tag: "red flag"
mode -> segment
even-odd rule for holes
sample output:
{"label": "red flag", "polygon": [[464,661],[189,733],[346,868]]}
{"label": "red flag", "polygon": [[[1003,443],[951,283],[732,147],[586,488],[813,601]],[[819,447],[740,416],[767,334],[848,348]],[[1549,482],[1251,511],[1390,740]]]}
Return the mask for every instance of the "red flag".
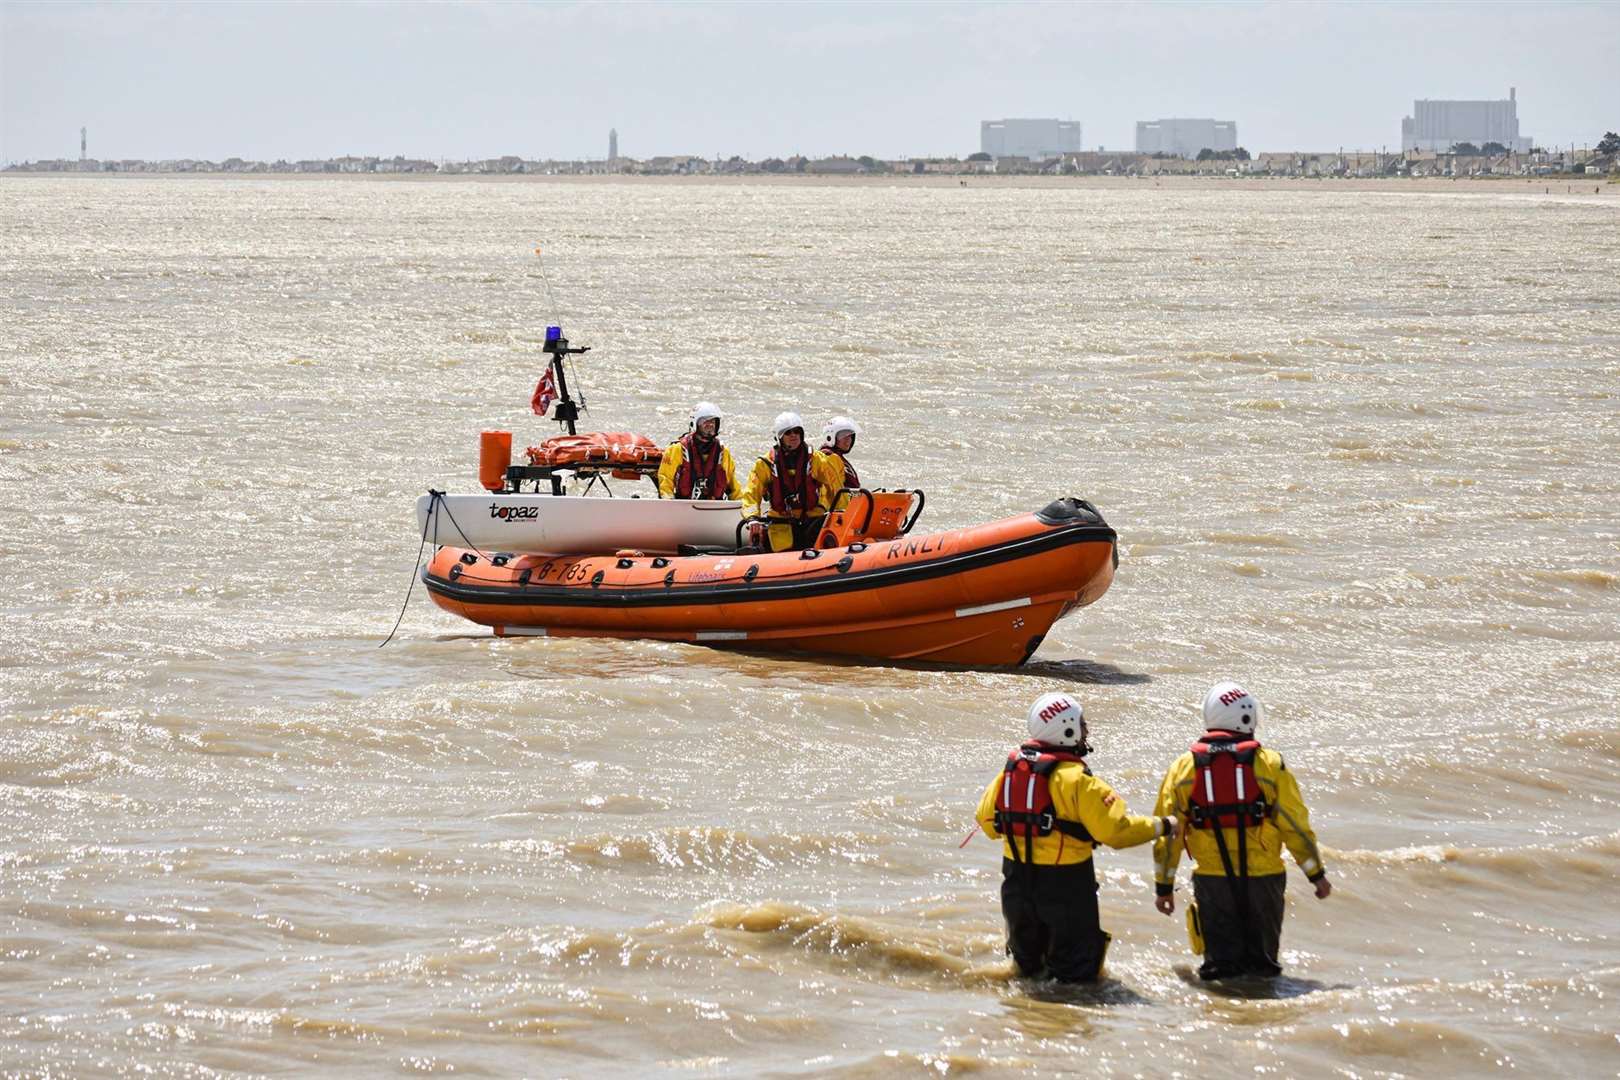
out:
{"label": "red flag", "polygon": [[558,396],[554,371],[549,365],[538,382],[531,399],[531,408],[535,415],[546,416],[552,404]]}

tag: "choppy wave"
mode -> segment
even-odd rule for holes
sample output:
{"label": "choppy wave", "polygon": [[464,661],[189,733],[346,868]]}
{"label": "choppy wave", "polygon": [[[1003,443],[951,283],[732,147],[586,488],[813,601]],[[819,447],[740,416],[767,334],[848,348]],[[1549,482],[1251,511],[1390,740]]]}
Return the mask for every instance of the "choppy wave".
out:
{"label": "choppy wave", "polygon": [[1503,603],[1522,607],[1583,606],[1582,595],[1599,596],[1620,586],[1620,576],[1595,568],[1551,569],[1518,565],[1499,567],[1484,566],[1474,572],[1441,574],[1397,568],[1379,577],[1352,581],[1347,588],[1332,595],[1330,603],[1347,606],[1382,606],[1435,608],[1438,604],[1465,610],[1478,617],[1496,614]]}
{"label": "choppy wave", "polygon": [[979,942],[980,956],[969,957],[950,952],[942,941],[919,934],[914,926],[890,925],[855,916],[830,913],[786,903],[772,902],[752,905],[716,904],[703,920],[712,928],[756,935],[771,947],[814,956],[859,968],[868,976],[889,973],[947,978],[955,984],[1006,983],[1014,974],[1008,961],[984,955],[984,942]]}
{"label": "choppy wave", "polygon": [[710,873],[721,869],[729,873],[769,873],[793,864],[818,864],[829,861],[857,864],[873,862],[888,841],[874,834],[810,835],[758,835],[736,830],[712,828],[664,829],[644,836],[603,835],[566,841],[537,840],[503,841],[495,846],[504,853],[554,861],[569,860],[592,866],[646,871]]}
{"label": "choppy wave", "polygon": [[1620,759],[1620,730],[1608,729],[1585,729],[1583,730],[1561,732],[1556,735],[1557,741],[1567,747],[1589,753],[1595,753],[1603,757]]}
{"label": "choppy wave", "polygon": [[1560,883],[1583,879],[1613,882],[1620,873],[1620,832],[1565,843],[1508,847],[1473,848],[1444,845],[1421,845],[1382,850],[1324,850],[1333,860],[1352,865],[1398,867],[1454,865],[1461,868],[1475,868]]}

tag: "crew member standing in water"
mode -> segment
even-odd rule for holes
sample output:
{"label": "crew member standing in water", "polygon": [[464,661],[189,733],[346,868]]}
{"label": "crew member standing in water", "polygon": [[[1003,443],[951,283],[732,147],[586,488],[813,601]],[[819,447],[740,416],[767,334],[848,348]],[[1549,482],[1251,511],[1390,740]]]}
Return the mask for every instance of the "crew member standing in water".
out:
{"label": "crew member standing in water", "polygon": [[855,421],[847,416],[835,416],[823,426],[823,445],[813,454],[813,468],[830,493],[830,510],[841,509],[843,492],[859,489],[861,485],[855,467],[848,459],[860,430]]}
{"label": "crew member standing in water", "polygon": [[756,461],[742,496],[744,518],[763,517],[767,519],[766,538],[771,552],[807,547],[818,533],[831,501],[830,492],[816,475],[810,451],[805,442],[803,421],[796,412],[782,412],[773,423],[775,444],[770,452]]}
{"label": "crew member standing in water", "polygon": [[1047,976],[1065,982],[1087,982],[1099,977],[1110,937],[1100,926],[1093,849],[1098,842],[1120,849],[1176,833],[1175,818],[1131,815],[1107,783],[1092,775],[1083,758],[1091,751],[1081,704],[1070,695],[1052,692],[1036,699],[1026,718],[1030,739],[1010,754],[1003,769],[982,794],[976,817],[986,835],[1003,840],[1001,900],[1008,936],[1007,949],[1023,976]]}
{"label": "crew member standing in water", "polygon": [[1202,932],[1204,960],[1198,974],[1207,980],[1244,975],[1280,975],[1278,955],[1284,911],[1285,870],[1280,854],[1284,843],[1322,900],[1332,891],[1297,783],[1276,751],[1261,747],[1254,734],[1261,717],[1261,703],[1235,682],[1220,682],[1209,691],[1203,703],[1204,734],[1170,768],[1162,783],[1155,812],[1176,815],[1188,824],[1183,838],[1163,837],[1154,846],[1156,907],[1167,915],[1174,914],[1174,880],[1183,845],[1193,860],[1194,921]]}
{"label": "crew member standing in water", "polygon": [[722,416],[719,409],[710,402],[701,402],[694,408],[688,433],[664,450],[657,477],[660,497],[678,499],[736,500],[741,494],[736,478],[733,458],[729,451],[717,438]]}

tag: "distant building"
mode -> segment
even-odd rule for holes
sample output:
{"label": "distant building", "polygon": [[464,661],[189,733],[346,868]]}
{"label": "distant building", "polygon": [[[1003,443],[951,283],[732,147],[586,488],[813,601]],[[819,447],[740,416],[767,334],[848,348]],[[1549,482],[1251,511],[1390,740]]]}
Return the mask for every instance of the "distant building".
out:
{"label": "distant building", "polygon": [[981,151],[995,158],[1014,157],[1042,160],[1080,151],[1081,147],[1081,122],[1052,119],[1003,119],[981,121]]}
{"label": "distant building", "polygon": [[862,162],[845,156],[836,156],[809,161],[804,169],[806,173],[822,175],[848,175],[861,174],[871,171]]}
{"label": "distant building", "polygon": [[705,173],[709,171],[709,162],[699,155],[668,155],[650,158],[645,162],[646,171],[654,173],[667,173],[681,175]]}
{"label": "distant building", "polygon": [[1236,125],[1234,121],[1221,121],[1204,118],[1165,118],[1153,121],[1138,121],[1136,125],[1135,150],[1139,154],[1169,154],[1186,158],[1195,158],[1202,149],[1216,151],[1232,151],[1238,147]]}
{"label": "distant building", "polygon": [[1509,98],[1498,100],[1415,100],[1412,116],[1402,118],[1402,151],[1446,152],[1459,143],[1469,143],[1482,148],[1486,143],[1495,142],[1514,152],[1528,152],[1533,142],[1529,137],[1521,137],[1516,110],[1516,88],[1510,88]]}
{"label": "distant building", "polygon": [[615,164],[618,160],[618,137],[616,128],[610,128],[608,144],[608,152],[607,161]]}

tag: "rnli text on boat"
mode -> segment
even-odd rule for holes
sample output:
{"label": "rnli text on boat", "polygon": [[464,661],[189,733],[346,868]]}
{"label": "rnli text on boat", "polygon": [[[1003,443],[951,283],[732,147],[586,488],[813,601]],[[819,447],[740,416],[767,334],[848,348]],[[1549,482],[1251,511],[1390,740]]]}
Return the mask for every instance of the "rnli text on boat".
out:
{"label": "rnli text on boat", "polygon": [[908,555],[925,554],[942,551],[945,545],[943,535],[935,534],[918,540],[896,541],[891,542],[885,558],[892,559]]}

